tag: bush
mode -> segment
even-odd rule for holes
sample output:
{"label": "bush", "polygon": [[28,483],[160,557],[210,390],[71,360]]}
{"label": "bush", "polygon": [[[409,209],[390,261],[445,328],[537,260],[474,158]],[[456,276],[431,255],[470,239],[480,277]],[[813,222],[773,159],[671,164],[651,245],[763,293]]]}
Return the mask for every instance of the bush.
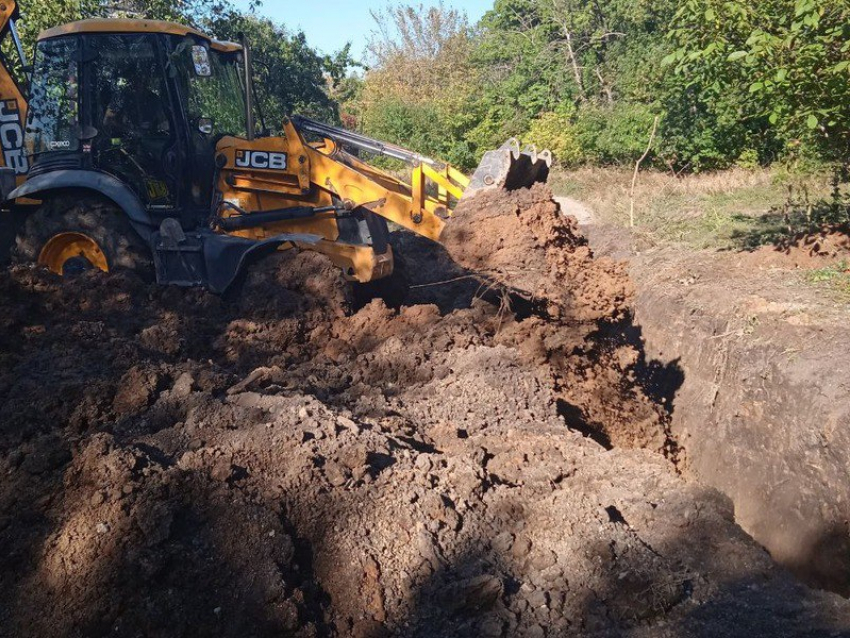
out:
{"label": "bush", "polygon": [[733,166],[738,158],[749,149],[757,149],[760,160],[767,162],[779,152],[776,142],[765,130],[765,118],[743,118],[739,104],[732,94],[706,99],[708,92],[701,87],[683,88],[674,76],[667,80],[661,99],[665,113],[661,128],[661,140],[659,149],[664,159],[678,170],[685,169],[694,172],[726,169]]}
{"label": "bush", "polygon": [[736,163],[737,167],[747,170],[757,170],[760,166],[759,153],[754,149],[745,149],[740,155]]}
{"label": "bush", "polygon": [[395,99],[387,99],[375,103],[367,110],[363,122],[363,128],[365,133],[380,140],[392,143],[433,158],[446,161],[462,169],[470,169],[477,164],[476,153],[468,142],[458,139],[451,131],[450,125],[441,109],[435,104],[407,104]]}
{"label": "bush", "polygon": [[720,121],[713,128],[718,131],[734,122],[748,134],[756,134],[764,144],[749,143],[743,148],[757,148],[762,161],[771,157],[785,143],[792,141],[808,146],[824,160],[850,161],[850,86],[847,80],[849,69],[850,4],[845,0],[773,0],[767,3],[748,0],[701,0],[684,2],[668,27],[668,40],[674,48],[661,62],[671,70],[664,76],[675,86],[692,88],[710,112],[725,116],[726,122]]}
{"label": "bush", "polygon": [[649,106],[641,104],[620,103],[612,107],[585,106],[578,111],[574,128],[576,138],[587,160],[597,164],[608,165],[631,164],[643,154],[647,146],[655,117]]}
{"label": "bush", "polygon": [[575,168],[584,162],[585,155],[576,135],[576,131],[569,115],[552,112],[545,112],[533,121],[525,138],[525,142],[536,145],[538,149],[549,149],[553,154],[554,160],[556,165],[563,168]]}

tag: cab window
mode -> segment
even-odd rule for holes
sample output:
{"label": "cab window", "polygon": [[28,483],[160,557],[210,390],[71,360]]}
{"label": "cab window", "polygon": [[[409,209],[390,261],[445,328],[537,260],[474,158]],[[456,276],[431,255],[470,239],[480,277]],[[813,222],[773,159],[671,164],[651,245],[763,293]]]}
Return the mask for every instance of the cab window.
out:
{"label": "cab window", "polygon": [[40,42],[37,48],[30,91],[26,141],[29,152],[35,154],[51,151],[76,151],[79,147],[79,56],[79,37],[60,37]]}
{"label": "cab window", "polygon": [[132,187],[144,202],[154,206],[169,207],[177,204],[179,187],[174,148],[176,137],[165,72],[159,54],[156,36],[149,34],[93,34],[86,36],[85,76],[89,81],[85,99],[93,127],[96,131],[93,146],[99,168],[114,175]]}
{"label": "cab window", "polygon": [[178,80],[181,96],[190,126],[195,130],[202,121],[209,127],[207,135],[214,139],[227,135],[244,137],[247,132],[244,90],[240,72],[239,54],[218,52],[210,48],[206,42],[200,42],[191,38],[179,40],[170,58],[171,72]]}
{"label": "cab window", "polygon": [[119,140],[146,137],[169,137],[171,127],[168,112],[168,97],[163,74],[158,72],[159,62],[157,58],[154,39],[148,35],[122,35],[90,36],[90,46],[96,56],[96,61],[92,66],[94,83],[93,92],[93,124],[106,138]]}

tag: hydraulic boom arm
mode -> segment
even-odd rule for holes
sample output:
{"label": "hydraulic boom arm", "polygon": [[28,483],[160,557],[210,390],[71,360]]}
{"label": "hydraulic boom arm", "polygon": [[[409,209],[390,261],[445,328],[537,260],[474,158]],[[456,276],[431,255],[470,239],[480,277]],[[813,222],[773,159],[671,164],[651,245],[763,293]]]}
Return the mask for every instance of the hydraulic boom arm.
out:
{"label": "hydraulic boom arm", "polygon": [[337,127],[329,125],[302,116],[294,115],[291,119],[297,130],[330,139],[349,147],[398,160],[412,165],[421,164],[426,164],[432,167],[440,167],[444,169],[444,165],[434,160],[392,144],[373,139],[366,136]]}
{"label": "hydraulic boom arm", "polygon": [[[494,188],[511,190],[530,186],[535,183],[547,180],[552,161],[551,153],[547,150],[539,152],[532,147],[521,150],[518,140],[511,139],[498,149],[487,152],[473,175],[469,178],[450,165],[412,151],[356,133],[300,116],[293,116],[290,121],[299,134],[309,133],[331,141],[336,148],[353,149],[402,161],[413,167],[409,189],[414,221],[431,213],[443,218],[451,216],[452,210],[450,203],[482,190]],[[353,161],[350,155],[343,153],[352,167],[373,177],[380,173],[382,178],[390,177],[359,160]]]}

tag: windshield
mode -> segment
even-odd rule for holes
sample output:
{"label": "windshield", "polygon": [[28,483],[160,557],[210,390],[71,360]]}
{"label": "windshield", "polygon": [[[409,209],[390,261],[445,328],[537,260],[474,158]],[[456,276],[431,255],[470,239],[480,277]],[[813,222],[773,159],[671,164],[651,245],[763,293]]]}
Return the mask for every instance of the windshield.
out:
{"label": "windshield", "polygon": [[240,72],[239,57],[235,54],[226,54],[210,49],[206,44],[190,39],[180,41],[171,58],[180,70],[177,75],[183,85],[181,93],[190,123],[194,127],[202,119],[211,124],[210,136],[217,137],[228,135],[243,137],[247,135],[245,97]]}
{"label": "windshield", "polygon": [[79,147],[78,56],[79,37],[62,37],[39,42],[36,53],[29,100],[29,114],[26,139],[29,152],[33,154],[56,150],[73,151]]}

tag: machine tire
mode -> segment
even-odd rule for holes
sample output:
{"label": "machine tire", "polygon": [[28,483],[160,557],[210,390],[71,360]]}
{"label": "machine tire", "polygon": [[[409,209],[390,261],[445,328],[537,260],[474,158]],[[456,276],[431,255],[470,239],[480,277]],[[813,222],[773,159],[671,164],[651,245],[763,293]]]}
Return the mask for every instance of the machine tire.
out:
{"label": "machine tire", "polygon": [[[152,256],[148,246],[132,227],[125,213],[115,203],[96,197],[82,197],[64,196],[45,201],[40,208],[27,218],[16,238],[12,251],[12,260],[17,263],[49,265],[42,262],[42,256],[51,241],[62,236],[78,235],[94,242],[105,258],[106,267],[93,265],[102,270],[129,269],[146,279],[152,279],[154,271]],[[52,268],[58,274],[67,274]]]}

